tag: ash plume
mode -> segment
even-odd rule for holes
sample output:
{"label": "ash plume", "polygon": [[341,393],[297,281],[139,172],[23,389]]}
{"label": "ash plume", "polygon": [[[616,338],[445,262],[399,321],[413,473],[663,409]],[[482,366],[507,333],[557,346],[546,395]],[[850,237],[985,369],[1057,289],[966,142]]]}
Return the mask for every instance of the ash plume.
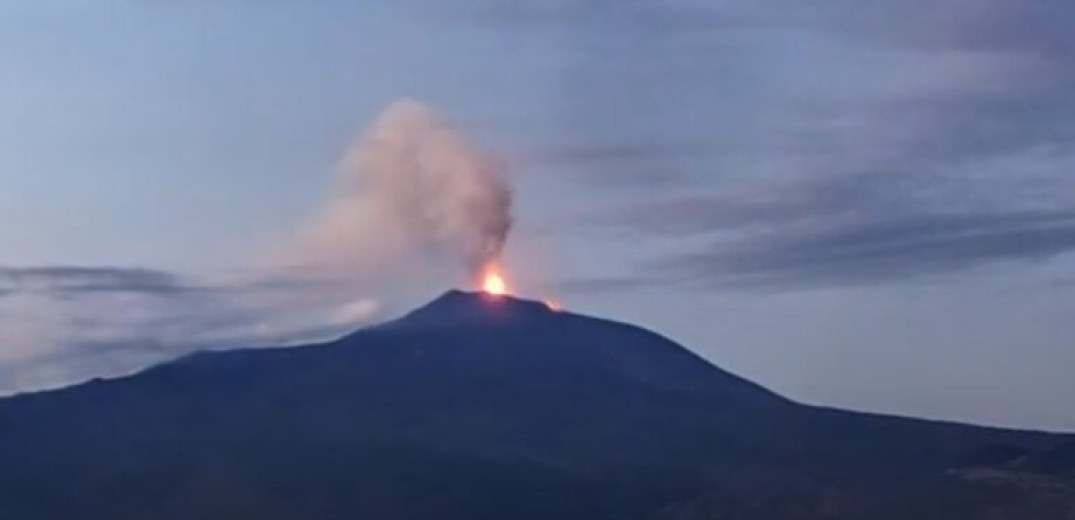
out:
{"label": "ash plume", "polygon": [[298,264],[330,268],[334,273],[361,276],[379,276],[416,259],[448,261],[456,268],[466,269],[468,275],[476,275],[486,263],[493,261],[500,255],[512,226],[512,192],[505,179],[505,164],[473,144],[459,131],[428,107],[412,100],[402,100],[389,106],[341,161],[334,191],[326,207],[303,233],[297,253]]}

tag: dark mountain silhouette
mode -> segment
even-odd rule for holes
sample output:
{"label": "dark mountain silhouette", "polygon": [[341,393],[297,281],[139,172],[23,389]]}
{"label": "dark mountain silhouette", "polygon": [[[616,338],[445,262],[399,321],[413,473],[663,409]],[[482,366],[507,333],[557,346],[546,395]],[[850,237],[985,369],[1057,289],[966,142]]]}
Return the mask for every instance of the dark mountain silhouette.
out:
{"label": "dark mountain silhouette", "polygon": [[0,518],[36,520],[213,519],[513,520],[890,519],[1067,519],[1075,513],[1069,437],[847,412],[800,405],[710,364],[662,336],[628,325],[551,310],[539,302],[452,291],[402,318],[324,344],[294,348],[202,352],[123,378],[0,400]]}

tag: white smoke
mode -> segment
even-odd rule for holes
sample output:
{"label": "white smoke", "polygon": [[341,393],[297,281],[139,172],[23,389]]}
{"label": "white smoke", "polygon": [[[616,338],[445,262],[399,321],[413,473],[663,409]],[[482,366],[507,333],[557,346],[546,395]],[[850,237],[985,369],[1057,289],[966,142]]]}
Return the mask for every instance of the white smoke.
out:
{"label": "white smoke", "polygon": [[512,225],[512,193],[504,178],[505,164],[476,147],[460,132],[429,108],[415,101],[403,100],[388,107],[340,164],[335,190],[326,207],[303,232],[292,260],[301,265],[329,269],[334,274],[375,277],[394,270],[416,258],[444,260],[472,275],[500,255]]}

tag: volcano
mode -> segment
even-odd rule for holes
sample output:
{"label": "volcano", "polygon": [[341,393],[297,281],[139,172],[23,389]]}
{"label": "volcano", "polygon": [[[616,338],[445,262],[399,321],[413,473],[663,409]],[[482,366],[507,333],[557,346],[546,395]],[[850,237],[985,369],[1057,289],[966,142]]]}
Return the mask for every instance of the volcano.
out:
{"label": "volcano", "polygon": [[545,304],[505,296],[451,291],[402,318],[352,333],[333,342],[300,347],[201,352],[122,378],[0,400],[0,519],[160,519],[566,520],[841,519],[1072,518],[1075,494],[1069,457],[1049,455],[1069,453],[1073,437],[866,414],[802,405],[718,368],[664,337],[631,325],[553,310]]}

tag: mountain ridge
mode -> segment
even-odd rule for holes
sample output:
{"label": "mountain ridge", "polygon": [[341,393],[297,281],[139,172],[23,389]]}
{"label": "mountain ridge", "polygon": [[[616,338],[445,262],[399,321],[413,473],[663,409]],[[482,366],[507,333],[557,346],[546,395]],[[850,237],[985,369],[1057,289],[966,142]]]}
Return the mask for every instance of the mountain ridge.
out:
{"label": "mountain ridge", "polygon": [[[944,497],[974,497],[977,489],[949,470],[991,446],[1013,446],[1030,454],[1064,453],[1065,436],[858,413],[801,405],[723,370],[663,336],[632,325],[554,310],[539,302],[451,290],[401,318],[307,347],[214,351],[190,355],[123,378],[97,381],[56,391],[0,400],[0,476],[0,513],[15,518],[145,518],[149,510],[154,518],[333,518],[345,512],[376,520],[408,520],[412,518],[635,518],[646,520],[665,510],[710,519],[714,503],[739,504],[744,514],[775,485],[781,498],[832,492],[849,498],[847,519],[881,510],[904,495],[943,489]],[[125,484],[138,492],[114,505],[97,503],[102,492],[122,495]],[[1012,513],[1037,496],[1014,494]],[[959,511],[978,515],[978,500]],[[295,489],[285,498],[277,497],[281,489]],[[100,517],[84,515],[97,507]]]}

